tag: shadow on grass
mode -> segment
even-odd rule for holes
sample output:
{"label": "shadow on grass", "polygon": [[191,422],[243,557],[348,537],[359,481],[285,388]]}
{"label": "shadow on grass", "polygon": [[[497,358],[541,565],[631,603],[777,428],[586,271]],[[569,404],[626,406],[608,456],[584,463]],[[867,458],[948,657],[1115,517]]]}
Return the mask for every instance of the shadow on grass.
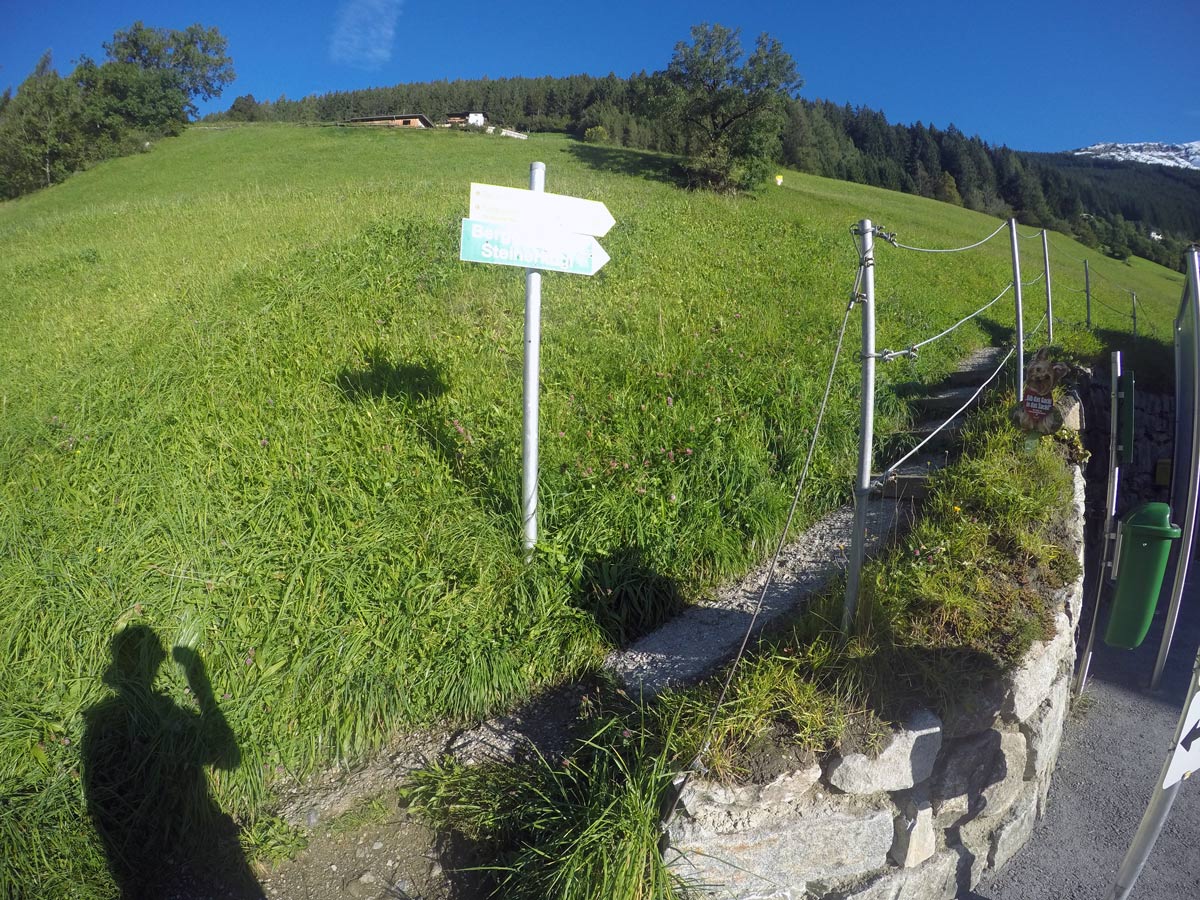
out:
{"label": "shadow on grass", "polygon": [[154,630],[135,624],[119,632],[111,641],[112,661],[102,678],[115,692],[86,711],[82,747],[83,781],[88,811],[103,844],[112,876],[125,900],[174,896],[220,896],[241,900],[265,897],[239,846],[237,826],[209,796],[205,766],[232,771],[240,762],[240,753],[233,734],[216,703],[201,659],[192,648],[175,646],[172,656],[184,671],[197,708],[181,707],[154,685],[166,654]]}
{"label": "shadow on grass", "polygon": [[347,400],[356,401],[366,397],[383,398],[404,398],[421,401],[437,398],[446,392],[447,387],[437,366],[429,361],[393,363],[380,348],[374,348],[364,353],[365,368],[346,369],[337,375],[336,383]]}
{"label": "shadow on grass", "polygon": [[654,630],[682,609],[685,604],[677,583],[658,572],[647,563],[641,550],[636,548],[623,548],[585,559],[580,587],[576,602],[579,607],[593,616],[608,641],[615,647],[625,647],[644,635]]}
{"label": "shadow on grass", "polygon": [[686,187],[686,177],[677,160],[669,156],[652,152],[617,147],[588,144],[572,144],[568,150],[577,160],[599,171],[647,179],[680,187]]}

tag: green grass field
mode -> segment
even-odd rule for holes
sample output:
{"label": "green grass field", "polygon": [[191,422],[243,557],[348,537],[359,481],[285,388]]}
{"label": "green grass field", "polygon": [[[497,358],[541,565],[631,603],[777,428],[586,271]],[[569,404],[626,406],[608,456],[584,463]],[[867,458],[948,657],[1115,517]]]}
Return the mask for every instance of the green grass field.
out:
{"label": "green grass field", "polygon": [[[779,537],[857,265],[848,226],[867,216],[911,244],[941,248],[975,242],[999,223],[970,211],[875,189],[788,173],[783,184],[740,199],[687,193],[669,183],[665,158],[535,134],[527,143],[464,133],[403,133],[327,128],[192,129],[143,155],[110,161],[57,187],[0,207],[0,618],[0,848],[0,891],[46,896],[111,897],[102,855],[85,817],[79,766],[85,713],[104,698],[112,635],[129,622],[150,627],[166,646],[195,646],[242,752],[238,768],[212,774],[212,790],[223,808],[248,821],[269,805],[274,787],[362,757],[400,732],[439,719],[467,720],[519,700],[544,685],[591,670],[614,641],[652,625],[662,606],[747,569]],[[548,274],[543,279],[541,550],[530,567],[521,558],[518,516],[523,285],[520,270],[459,263],[456,244],[471,181],[525,187],[531,160],[547,163],[547,190],[605,201],[618,223],[602,241],[613,261],[595,278]],[[1170,328],[1182,277],[1140,260],[1121,265],[1057,235],[1051,239],[1058,341],[1085,355],[1130,343],[1126,287],[1139,294],[1139,360],[1160,376],[1169,371]],[[904,348],[995,297],[1012,275],[1006,232],[971,254],[917,255],[881,245],[878,252],[879,347]],[[799,525],[849,497],[857,436],[857,368],[842,364]],[[903,427],[907,412],[894,385],[941,376],[969,349],[1011,335],[1012,308],[1005,302],[912,360],[881,367],[880,427]],[[1092,260],[1095,332],[1068,326],[1083,319],[1083,257]],[[164,665],[161,685],[181,706],[195,706],[182,672]],[[1027,280],[1041,272],[1040,241],[1021,241]],[[1041,285],[1026,289],[1026,329],[1042,317]],[[600,602],[614,588],[629,603],[615,611]]]}

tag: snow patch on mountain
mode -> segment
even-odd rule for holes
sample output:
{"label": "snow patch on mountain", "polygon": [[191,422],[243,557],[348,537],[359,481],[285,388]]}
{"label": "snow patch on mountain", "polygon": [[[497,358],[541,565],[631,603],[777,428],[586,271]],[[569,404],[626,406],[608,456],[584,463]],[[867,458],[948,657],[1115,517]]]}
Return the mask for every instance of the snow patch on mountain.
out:
{"label": "snow patch on mountain", "polygon": [[1135,143],[1101,143],[1071,152],[1075,155],[1090,156],[1096,158],[1185,168],[1200,169],[1200,141],[1179,144],[1168,144],[1155,142]]}

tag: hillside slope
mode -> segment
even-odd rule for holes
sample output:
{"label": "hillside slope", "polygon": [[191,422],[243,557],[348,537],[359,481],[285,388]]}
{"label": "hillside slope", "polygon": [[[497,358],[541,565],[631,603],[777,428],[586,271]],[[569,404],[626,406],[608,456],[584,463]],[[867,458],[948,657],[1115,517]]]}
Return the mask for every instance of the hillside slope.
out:
{"label": "hillside slope", "polygon": [[[743,199],[684,193],[669,183],[670,159],[539,135],[522,142],[464,134],[277,127],[192,130],[144,155],[111,161],[47,191],[0,206],[0,403],[0,588],[8,600],[0,617],[0,761],[8,801],[0,808],[1,890],[34,884],[46,895],[108,896],[102,854],[87,821],[80,771],[88,714],[105,698],[112,635],[130,622],[145,626],[165,645],[194,647],[240,748],[240,765],[210,780],[221,807],[245,819],[261,813],[276,786],[363,756],[403,730],[437,719],[467,720],[597,664],[604,652],[720,578],[746,570],[781,529],[857,264],[847,227],[868,216],[912,244],[941,248],[976,242],[1000,224],[980,214],[909,196],[785,172],[784,185]],[[458,220],[466,215],[469,181],[524,186],[533,159],[546,162],[548,190],[605,201],[619,223],[602,241],[612,260],[596,278],[546,275],[543,288],[541,551],[529,567],[519,552],[518,506],[523,283],[519,270],[458,262]],[[1012,278],[1004,233],[969,255],[926,255],[879,248],[879,346],[907,347],[985,303]],[[1138,291],[1142,330],[1168,337],[1181,279],[1149,263],[1093,259],[1095,334],[1067,328],[1082,317],[1082,246],[1052,238],[1061,335],[1086,353],[1127,339],[1126,287]],[[801,526],[849,494],[857,430],[857,369],[850,358],[841,367]],[[882,367],[881,428],[904,423],[903,383],[939,376],[973,346],[1012,334],[1012,307],[1003,304],[911,361]],[[196,704],[183,673],[167,663],[154,684],[185,710]],[[1040,241],[1023,241],[1029,281],[1040,271]],[[1029,288],[1027,330],[1038,323],[1038,287]],[[1167,344],[1141,342],[1162,360]]]}

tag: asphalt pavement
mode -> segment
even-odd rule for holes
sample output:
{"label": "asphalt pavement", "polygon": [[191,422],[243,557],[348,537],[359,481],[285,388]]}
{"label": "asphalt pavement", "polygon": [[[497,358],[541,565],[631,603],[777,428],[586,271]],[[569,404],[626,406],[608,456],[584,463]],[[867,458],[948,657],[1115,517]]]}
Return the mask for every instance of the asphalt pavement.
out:
{"label": "asphalt pavement", "polygon": [[[1117,650],[1103,646],[1103,611],[1085,696],[1068,720],[1047,809],[1028,844],[1001,871],[988,877],[974,892],[960,895],[960,900],[1101,900],[1110,889],[1172,745],[1200,641],[1200,558],[1195,557],[1182,600],[1180,619],[1159,691],[1148,690],[1163,628],[1168,597],[1163,595],[1152,630],[1140,649]],[[1133,891],[1130,900],[1200,900],[1200,773],[1183,783],[1164,828]],[[1090,626],[1090,609],[1083,618],[1084,627]]]}

